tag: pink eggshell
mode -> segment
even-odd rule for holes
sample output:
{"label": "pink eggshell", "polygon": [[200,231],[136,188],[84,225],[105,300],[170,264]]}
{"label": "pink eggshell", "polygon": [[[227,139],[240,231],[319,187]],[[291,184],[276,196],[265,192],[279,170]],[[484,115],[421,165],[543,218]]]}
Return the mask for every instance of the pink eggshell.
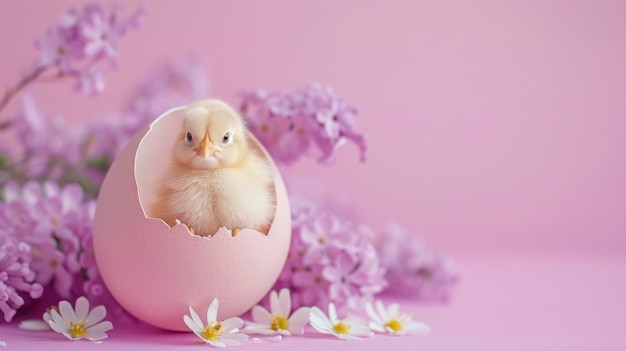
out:
{"label": "pink eggshell", "polygon": [[141,205],[150,203],[155,183],[169,161],[171,147],[182,122],[184,108],[176,108],[165,113],[133,138],[114,162],[103,183],[99,196],[94,225],[94,247],[97,263],[104,282],[117,301],[129,312],[140,320],[161,328],[180,331],[189,331],[183,321],[183,316],[189,313],[190,306],[204,316],[213,298],[218,298],[220,303],[218,318],[223,319],[240,315],[258,303],[275,283],[285,263],[291,239],[291,222],[289,202],[283,181],[271,158],[254,137],[250,136],[251,146],[259,148],[270,161],[274,169],[277,206],[275,217],[267,236],[252,229],[243,229],[234,238],[223,227],[212,237],[202,237],[191,234],[185,225],[180,224],[171,228],[160,219],[147,218]]}

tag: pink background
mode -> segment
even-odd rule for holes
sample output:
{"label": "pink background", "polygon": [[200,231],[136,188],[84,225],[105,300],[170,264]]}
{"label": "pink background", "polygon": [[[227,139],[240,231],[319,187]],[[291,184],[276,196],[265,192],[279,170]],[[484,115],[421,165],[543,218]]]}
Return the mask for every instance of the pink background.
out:
{"label": "pink background", "polygon": [[[109,74],[107,93],[93,100],[73,95],[70,84],[64,87],[42,85],[37,91],[46,110],[76,122],[96,117],[120,107],[137,83],[163,62],[197,53],[206,58],[213,95],[235,101],[237,92],[246,88],[294,89],[312,81],[329,84],[361,110],[359,129],[370,135],[370,161],[359,165],[356,148],[345,147],[334,167],[327,168],[304,162],[293,170],[345,189],[369,224],[379,230],[391,219],[420,230],[434,246],[450,251],[481,250],[505,250],[585,252],[626,252],[626,103],[626,47],[625,2],[587,1],[450,2],[384,1],[237,2],[181,1],[179,6],[167,1],[153,1],[144,27],[122,39],[119,71]],[[3,46],[0,70],[0,87],[12,85],[36,55],[32,42],[66,9],[80,1],[2,1],[1,6],[0,41]],[[132,9],[140,1],[127,1]]]}
{"label": "pink background", "polygon": [[[435,324],[431,348],[448,345],[452,349],[490,349],[487,345],[526,345],[509,349],[568,349],[625,348],[626,310],[618,296],[626,296],[626,107],[626,1],[484,1],[480,2],[328,1],[177,1],[150,1],[151,11],[143,28],[123,38],[119,70],[109,75],[107,93],[93,100],[74,96],[70,86],[39,86],[37,92],[46,111],[63,115],[76,124],[120,107],[135,85],[161,63],[196,52],[206,59],[213,95],[233,101],[241,88],[294,89],[312,81],[327,83],[361,110],[359,129],[370,135],[370,159],[360,165],[355,147],[343,148],[334,167],[327,168],[303,161],[288,173],[304,174],[346,191],[365,220],[377,231],[392,219],[419,230],[433,247],[449,252],[459,261],[464,279],[450,308],[420,311]],[[36,55],[32,43],[61,12],[78,1],[39,1],[0,1],[0,41],[3,45],[0,69],[0,89],[12,85]]]}

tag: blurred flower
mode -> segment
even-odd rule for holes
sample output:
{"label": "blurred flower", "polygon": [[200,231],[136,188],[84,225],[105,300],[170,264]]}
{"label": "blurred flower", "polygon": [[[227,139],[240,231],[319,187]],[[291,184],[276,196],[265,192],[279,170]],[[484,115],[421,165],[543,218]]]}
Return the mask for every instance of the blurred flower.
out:
{"label": "blurred flower", "polygon": [[146,11],[143,7],[124,20],[119,19],[119,13],[122,7],[113,5],[106,8],[102,5],[97,3],[88,3],[80,7],[71,9],[62,14],[58,23],[52,26],[47,32],[45,36],[36,41],[36,46],[39,51],[39,72],[28,80],[38,79],[40,74],[51,68],[58,67],[58,73],[54,77],[59,78],[64,76],[75,77],[78,83],[76,86],[78,91],[90,95],[99,93],[104,90],[104,77],[102,71],[96,68],[97,61],[107,58],[112,62],[118,55],[117,41],[131,29],[137,27],[145,15]]}
{"label": "blurred flower", "polygon": [[114,328],[110,321],[102,321],[106,316],[106,308],[101,305],[96,307],[90,311],[89,306],[89,302],[86,298],[81,296],[77,299],[74,309],[68,301],[61,301],[59,304],[59,310],[51,310],[50,314],[51,318],[49,322],[51,328],[56,332],[61,333],[69,339],[74,340],[79,340],[85,338],[92,341],[101,340],[107,338],[106,332]]}
{"label": "blurred flower", "polygon": [[341,339],[348,340],[361,340],[361,337],[366,336],[370,336],[373,334],[367,324],[364,320],[355,316],[349,316],[342,320],[339,319],[337,313],[335,305],[331,302],[328,307],[328,316],[326,316],[322,310],[317,307],[311,308],[310,323],[318,332],[325,334],[331,334]]}
{"label": "blurred flower", "polygon": [[219,305],[218,299],[214,299],[209,307],[207,311],[207,325],[205,326],[198,314],[192,307],[189,307],[190,312],[190,316],[186,315],[183,318],[186,325],[204,342],[216,347],[237,346],[248,340],[248,335],[238,332],[243,325],[243,321],[237,317],[232,317],[223,321],[218,321],[217,316]]}
{"label": "blurred flower", "polygon": [[308,323],[310,310],[308,307],[301,307],[291,313],[292,309],[290,293],[288,289],[282,289],[278,295],[275,290],[270,293],[269,301],[270,305],[270,312],[262,306],[258,305],[252,309],[252,315],[253,323],[247,323],[244,331],[254,334],[262,334],[269,335],[273,334],[290,335],[299,335],[304,333],[304,326]]}
{"label": "blurred flower", "polygon": [[103,92],[105,89],[105,83],[104,76],[102,72],[94,69],[92,67],[81,72],[78,76],[78,83],[77,90],[85,95],[96,95]]}
{"label": "blurred flower", "polygon": [[31,257],[31,247],[26,243],[17,241],[12,237],[1,235],[0,240],[0,311],[2,311],[6,322],[10,322],[16,313],[16,310],[23,306],[25,302],[24,297],[21,293],[24,293],[31,298],[35,299],[40,297],[43,292],[43,287],[39,284],[35,282],[36,274],[30,267]]}
{"label": "blurred flower", "polygon": [[366,311],[368,315],[372,320],[370,324],[370,328],[375,331],[381,333],[386,333],[394,335],[420,335],[430,333],[430,327],[422,322],[413,321],[411,315],[404,313],[400,315],[399,306],[397,303],[390,304],[386,310],[382,302],[379,299],[375,304],[376,309],[370,301],[365,305]]}
{"label": "blurred flower", "polygon": [[12,226],[12,230],[7,231],[8,237],[26,243],[29,248],[29,267],[34,273],[35,281],[44,286],[53,283],[56,291],[62,297],[70,297],[75,283],[89,278],[88,274],[92,274],[96,268],[94,260],[80,257],[93,251],[89,248],[82,247],[81,242],[88,242],[87,237],[91,237],[91,228],[93,221],[94,201],[84,202],[83,190],[77,184],[69,184],[62,187],[54,182],[48,181],[41,184],[31,181],[22,186],[12,182],[6,184],[3,189],[4,202],[0,202],[0,225],[10,227],[16,216],[21,221],[21,225]]}
{"label": "blurred flower", "polygon": [[312,84],[292,94],[281,91],[270,93],[261,90],[245,92],[242,96],[241,110],[245,118],[249,121],[251,130],[277,161],[286,164],[290,164],[297,160],[307,152],[311,144],[316,144],[321,154],[319,162],[329,163],[333,162],[335,151],[348,141],[354,142],[360,148],[361,160],[365,160],[367,151],[366,136],[355,131],[355,124],[357,113],[355,108],[346,104],[343,99],[335,95],[330,87],[317,84]]}
{"label": "blurred flower", "polygon": [[386,277],[390,284],[384,293],[400,293],[414,296],[421,301],[447,301],[451,296],[452,292],[458,283],[459,277],[456,266],[447,256],[435,253],[424,244],[423,240],[414,233],[398,225],[393,224],[388,227],[379,238],[377,248],[382,263],[387,269]]}

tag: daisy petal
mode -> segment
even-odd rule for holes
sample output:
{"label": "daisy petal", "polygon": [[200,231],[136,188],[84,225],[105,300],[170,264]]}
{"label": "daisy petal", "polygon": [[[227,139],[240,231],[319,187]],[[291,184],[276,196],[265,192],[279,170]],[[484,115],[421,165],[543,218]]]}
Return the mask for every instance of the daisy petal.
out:
{"label": "daisy petal", "polygon": [[412,321],[404,325],[404,330],[405,330],[407,334],[416,335],[421,335],[429,333],[431,329],[427,324],[420,322],[414,321]]}
{"label": "daisy petal", "polygon": [[365,305],[365,309],[368,316],[375,322],[379,324],[384,324],[378,315],[375,311],[373,306],[371,302],[367,302]]}
{"label": "daisy petal", "polygon": [[75,315],[78,320],[82,320],[84,321],[87,317],[89,310],[89,302],[86,298],[81,296],[76,300],[75,307]]}
{"label": "daisy petal", "polygon": [[264,324],[252,322],[248,322],[245,326],[242,331],[246,333],[252,334],[273,335],[278,333],[270,328],[269,324]]}
{"label": "daisy petal", "polygon": [[377,313],[379,315],[382,322],[381,324],[385,324],[388,320],[389,319],[387,315],[386,314],[385,308],[382,302],[383,301],[378,300],[375,304]]}
{"label": "daisy petal", "polygon": [[242,327],[244,323],[240,318],[236,317],[232,317],[222,322],[222,326],[224,329],[223,333],[229,333],[234,330],[238,329]]}
{"label": "daisy petal", "polygon": [[63,318],[56,310],[52,310],[51,313],[51,320],[48,322],[53,322],[56,324],[66,324],[65,320]]}
{"label": "daisy petal", "polygon": [[387,332],[386,328],[382,325],[378,323],[374,322],[370,322],[369,326],[371,330],[372,330],[379,333],[385,333]]}
{"label": "daisy petal", "polygon": [[217,298],[215,298],[212,302],[207,311],[207,323],[214,322],[212,321],[217,321],[217,315],[219,307],[219,302]]}
{"label": "daisy petal", "polygon": [[98,323],[104,319],[106,315],[106,310],[105,306],[101,305],[95,308],[90,312],[89,313],[86,318],[86,322],[85,326],[90,328],[90,326]]}
{"label": "daisy petal", "polygon": [[392,319],[399,319],[399,304],[395,303],[393,303],[388,306],[386,316],[387,314],[387,318]]}
{"label": "daisy petal", "polygon": [[317,307],[313,307],[310,311],[310,316],[309,320],[312,327],[318,331],[322,333],[329,333],[332,325],[328,317],[324,314],[322,310]]}
{"label": "daisy petal", "polygon": [[368,326],[361,324],[359,325],[352,325],[350,329],[350,333],[353,335],[358,336],[371,336],[372,332]]}
{"label": "daisy petal", "polygon": [[247,341],[249,337],[248,335],[240,333],[234,333],[236,334],[232,334],[224,335],[220,337],[220,341],[221,341],[228,345],[234,345],[228,343],[233,341],[238,343],[236,344],[240,344]]}
{"label": "daisy petal", "polygon": [[282,316],[281,309],[278,297],[278,294],[274,291],[273,290],[270,294],[270,298],[269,300],[271,313]]}
{"label": "daisy petal", "polygon": [[50,325],[48,323],[41,320],[23,320],[18,326],[19,328],[23,330],[42,331],[51,329]]}
{"label": "daisy petal", "polygon": [[183,318],[185,323],[189,329],[196,333],[200,333],[202,331],[202,327],[197,325],[193,319],[186,315],[185,314]]}
{"label": "daisy petal", "polygon": [[348,334],[335,334],[339,339],[348,340],[363,340],[360,337]]}
{"label": "daisy petal", "polygon": [[330,302],[328,308],[328,316],[330,321],[334,324],[338,323],[339,320],[338,317],[335,305],[334,303]]}
{"label": "daisy petal", "polygon": [[270,324],[273,318],[272,317],[270,313],[263,307],[259,305],[256,305],[252,310],[252,319],[256,322],[266,324]]}
{"label": "daisy petal", "polygon": [[89,328],[88,331],[91,335],[92,332],[96,333],[109,331],[109,330],[113,329],[113,327],[112,323],[108,321],[104,321]]}
{"label": "daisy petal", "polygon": [[[200,317],[196,311],[190,306],[189,308],[191,320],[198,328],[202,329],[204,326],[204,325]],[[193,330],[195,328],[191,328],[191,326],[189,327]]]}
{"label": "daisy petal", "polygon": [[288,316],[291,312],[291,303],[290,292],[288,289],[284,288],[280,291],[278,298],[280,311],[279,315]]}
{"label": "daisy petal", "polygon": [[277,335],[273,337],[267,337],[266,340],[274,342],[278,342],[282,340],[282,335]]}
{"label": "daisy petal", "polygon": [[58,308],[59,306],[60,316],[61,316],[63,320],[68,321],[66,322],[76,323],[77,321],[76,315],[72,307],[68,301],[60,301]]}
{"label": "daisy petal", "polygon": [[304,332],[303,327],[308,323],[310,315],[310,308],[306,307],[301,307],[292,314],[288,319],[289,323],[289,329],[288,327],[289,332],[296,335],[303,334]]}
{"label": "daisy petal", "polygon": [[60,326],[56,323],[54,321],[50,321],[49,324],[51,329],[56,332],[58,333],[62,333],[66,330],[63,330],[61,326]]}
{"label": "daisy petal", "polygon": [[90,333],[87,337],[88,340],[95,341],[102,340],[108,337],[108,336],[106,333],[102,332],[99,332],[95,333]]}

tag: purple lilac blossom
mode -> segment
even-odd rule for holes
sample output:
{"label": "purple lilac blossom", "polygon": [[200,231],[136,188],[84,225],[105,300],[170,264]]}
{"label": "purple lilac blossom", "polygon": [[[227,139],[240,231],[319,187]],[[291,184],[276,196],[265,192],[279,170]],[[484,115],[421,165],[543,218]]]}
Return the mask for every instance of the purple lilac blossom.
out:
{"label": "purple lilac blossom", "polygon": [[[30,255],[29,263],[35,281],[42,286],[51,285],[60,297],[69,298],[73,293],[73,287],[76,283],[91,278],[82,273],[93,271],[93,267],[82,267],[81,256],[88,252],[80,243],[91,236],[91,226],[93,219],[94,200],[85,202],[82,189],[77,184],[68,184],[63,187],[50,180],[42,184],[31,181],[21,186],[16,183],[10,182],[5,185],[2,192],[4,201],[0,203],[0,223],[7,240],[28,244]],[[18,215],[21,224],[12,228],[15,213]]]}
{"label": "purple lilac blossom", "polygon": [[425,245],[423,239],[411,231],[396,224],[389,226],[378,239],[377,248],[382,264],[387,268],[386,279],[390,282],[385,292],[412,296],[420,301],[427,302],[448,301],[455,287],[459,281],[459,275],[455,263],[445,255],[433,251]]}
{"label": "purple lilac blossom", "polygon": [[73,77],[77,80],[76,89],[87,95],[98,94],[104,90],[104,77],[102,71],[96,67],[97,62],[107,58],[113,65],[119,54],[117,41],[131,29],[138,27],[146,13],[146,7],[141,7],[125,19],[119,19],[119,13],[123,8],[117,5],[105,6],[95,3],[88,3],[79,8],[73,8],[62,14],[57,24],[51,27],[43,38],[38,39],[35,44],[39,52],[38,69],[46,70],[54,67],[58,68],[57,77],[68,76]]}
{"label": "purple lilac blossom", "polygon": [[318,205],[314,200],[298,198],[292,195],[292,242],[286,265],[274,289],[286,287],[291,290],[292,302],[294,306],[326,306],[331,300],[343,311],[357,308],[383,290],[387,285],[384,275],[385,271],[371,242],[373,233],[369,228],[346,219],[331,208]]}
{"label": "purple lilac blossom", "polygon": [[367,151],[366,135],[356,132],[356,124],[357,109],[347,104],[341,97],[336,95],[330,87],[317,84],[311,84],[302,89],[292,93],[280,91],[270,93],[262,90],[245,92],[242,99],[241,110],[244,116],[248,120],[251,130],[266,148],[275,160],[284,164],[291,164],[310,151],[311,145],[316,145],[320,155],[317,161],[328,164],[332,163],[336,151],[348,141],[354,142],[360,150],[361,160],[365,162]]}
{"label": "purple lilac blossom", "polygon": [[[30,263],[32,259],[31,248],[28,244],[18,241],[14,238],[7,235],[0,235],[0,309],[6,322],[10,322],[15,315],[17,310],[25,304],[25,297],[35,299],[40,298],[43,292],[43,288],[40,284],[35,282],[36,274],[30,267]],[[2,211],[3,204],[0,202],[0,211]]]}

